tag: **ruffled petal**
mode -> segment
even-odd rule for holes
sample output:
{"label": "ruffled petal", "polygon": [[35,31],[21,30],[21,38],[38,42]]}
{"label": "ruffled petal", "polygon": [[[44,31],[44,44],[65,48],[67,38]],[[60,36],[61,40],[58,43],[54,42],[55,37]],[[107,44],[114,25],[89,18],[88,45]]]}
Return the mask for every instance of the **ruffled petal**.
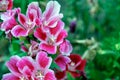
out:
{"label": "ruffled petal", "polygon": [[28,35],[28,31],[19,25],[16,25],[11,31],[12,35],[15,37],[27,36]]}
{"label": "ruffled petal", "polygon": [[55,54],[57,50],[57,46],[50,45],[45,43],[40,43],[40,47],[39,45],[40,49],[47,51],[49,54]]}
{"label": "ruffled petal", "polygon": [[40,51],[37,55],[36,59],[37,65],[40,65],[38,66],[42,69],[48,69],[50,67],[52,60],[52,58],[47,56],[47,53],[43,51]]}

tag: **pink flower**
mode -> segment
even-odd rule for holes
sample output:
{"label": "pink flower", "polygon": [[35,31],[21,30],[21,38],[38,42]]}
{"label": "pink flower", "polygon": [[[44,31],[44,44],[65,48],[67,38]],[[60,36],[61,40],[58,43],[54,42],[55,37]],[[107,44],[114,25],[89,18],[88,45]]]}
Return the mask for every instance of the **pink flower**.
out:
{"label": "pink flower", "polygon": [[49,28],[53,28],[56,27],[56,26],[58,22],[63,16],[60,12],[59,14],[60,10],[60,6],[61,7],[57,1],[49,1],[47,4],[46,9],[43,13],[43,15],[38,19],[36,19],[37,24],[42,27],[43,30],[45,31],[49,31]]}
{"label": "pink flower", "polygon": [[17,25],[17,23],[15,19],[15,15],[19,13],[20,12],[20,8],[16,8],[12,10],[9,10],[1,15],[1,20],[2,18],[3,22],[1,25],[1,29],[2,31],[6,31],[6,32],[10,30],[16,25]]}
{"label": "pink flower", "polygon": [[[81,77],[79,76],[84,75],[80,72],[84,72],[84,68],[86,64],[86,60],[82,60],[81,56],[80,56],[77,54],[70,54],[70,56],[66,57],[68,56],[62,56],[62,55],[57,57],[55,60],[56,64],[60,67],[62,71],[66,71],[70,72],[73,77]],[[69,58],[70,62],[67,61]]]}
{"label": "pink flower", "polygon": [[24,36],[24,37],[33,32],[33,28],[35,27],[36,23],[35,22],[36,18],[40,16],[41,12],[40,7],[39,9],[38,3],[32,2],[34,3],[29,4],[28,7],[26,14],[26,16],[20,13],[18,15],[18,19],[21,25],[16,25],[12,30],[12,35],[15,37],[19,37]]}
{"label": "pink flower", "polygon": [[37,28],[35,32],[34,31],[34,36],[41,41],[40,46],[39,45],[40,49],[41,49],[46,51],[51,54],[55,54],[57,50],[57,46],[61,44],[63,42],[64,38],[68,37],[67,36],[67,33],[64,29],[63,31],[64,23],[61,21],[59,21],[56,26],[57,27],[51,28],[50,27],[50,32],[44,32],[41,27]]}
{"label": "pink flower", "polygon": [[3,11],[12,9],[13,4],[13,0],[0,0],[0,11]]}
{"label": "pink flower", "polygon": [[11,57],[10,62],[9,60],[6,64],[9,69],[11,72],[12,73],[8,73],[4,75],[3,74],[3,79],[1,80],[41,80],[39,79],[44,80],[56,80],[55,75],[53,70],[49,69],[50,66],[52,61],[52,58],[47,56],[47,53],[46,53],[42,51],[41,51],[37,54],[36,59],[37,60],[34,60],[30,57],[28,56],[20,58],[21,57],[15,56]]}
{"label": "pink flower", "polygon": [[59,50],[62,55],[64,55],[69,56],[72,51],[72,47],[71,43],[67,40],[64,40],[63,43],[60,44]]}

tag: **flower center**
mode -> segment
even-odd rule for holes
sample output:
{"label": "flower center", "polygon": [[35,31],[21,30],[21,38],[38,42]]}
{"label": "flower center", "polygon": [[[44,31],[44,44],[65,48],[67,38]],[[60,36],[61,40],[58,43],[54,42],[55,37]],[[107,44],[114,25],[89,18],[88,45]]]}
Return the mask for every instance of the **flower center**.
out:
{"label": "flower center", "polygon": [[38,70],[36,74],[36,77],[41,80],[44,80],[44,76],[42,74],[40,70]]}
{"label": "flower center", "polygon": [[53,36],[49,36],[47,40],[47,43],[50,45],[54,45],[55,43],[55,37]]}
{"label": "flower center", "polygon": [[23,76],[19,79],[22,80],[28,80]]}
{"label": "flower center", "polygon": [[73,62],[70,63],[71,66],[75,66],[75,63]]}

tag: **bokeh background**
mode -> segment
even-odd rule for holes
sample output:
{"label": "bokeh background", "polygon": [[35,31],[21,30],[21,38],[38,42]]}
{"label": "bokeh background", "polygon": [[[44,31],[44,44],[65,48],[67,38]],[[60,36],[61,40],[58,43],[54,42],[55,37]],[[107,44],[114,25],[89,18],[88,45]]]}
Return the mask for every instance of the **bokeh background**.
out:
{"label": "bokeh background", "polygon": [[[62,20],[65,22],[65,28],[68,32],[68,34],[69,34],[67,39],[70,40],[70,41],[73,46],[73,53],[80,54],[82,57],[87,59],[87,63],[85,68],[85,72],[88,79],[89,80],[120,80],[120,0],[57,0],[61,5],[61,13],[65,14]],[[20,44],[18,39],[12,39],[12,41],[9,40],[5,38],[5,33],[1,31],[0,32],[0,80],[2,76],[5,73],[9,72],[5,64],[6,61],[9,60],[10,56],[15,55],[23,56],[25,54],[21,51],[20,50]],[[19,7],[21,8],[21,12],[24,13],[26,12],[27,6],[30,2],[37,1],[38,1],[40,6],[43,11],[44,11],[46,3],[50,0],[14,0],[14,7]],[[73,78],[68,78],[68,80],[70,80]]]}

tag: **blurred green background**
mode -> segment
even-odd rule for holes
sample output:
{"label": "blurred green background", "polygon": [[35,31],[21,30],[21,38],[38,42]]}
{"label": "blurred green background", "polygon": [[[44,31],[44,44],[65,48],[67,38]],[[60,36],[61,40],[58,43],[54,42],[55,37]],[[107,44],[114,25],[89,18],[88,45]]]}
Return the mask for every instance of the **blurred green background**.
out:
{"label": "blurred green background", "polygon": [[[64,16],[62,20],[65,22],[65,28],[68,32],[68,34],[69,34],[67,39],[72,43],[73,47],[73,53],[75,53],[86,56],[85,54],[87,54],[87,60],[88,60],[85,68],[85,72],[88,79],[89,80],[120,80],[120,0],[57,0],[61,5],[61,14],[62,12]],[[25,54],[24,53],[20,51],[19,39],[15,39],[11,41],[5,38],[5,36],[4,32],[0,31],[0,78],[0,80],[3,74],[9,72],[5,64],[6,61],[9,60],[10,56],[14,55],[18,55],[22,56]],[[37,1],[38,1],[43,12],[45,8],[46,3],[50,0],[14,0],[14,7],[19,7],[21,8],[21,12],[24,13],[26,12],[27,6],[30,2]],[[75,26],[75,31],[70,32],[72,31],[69,29],[74,29]],[[97,47],[96,45],[97,43]]]}

